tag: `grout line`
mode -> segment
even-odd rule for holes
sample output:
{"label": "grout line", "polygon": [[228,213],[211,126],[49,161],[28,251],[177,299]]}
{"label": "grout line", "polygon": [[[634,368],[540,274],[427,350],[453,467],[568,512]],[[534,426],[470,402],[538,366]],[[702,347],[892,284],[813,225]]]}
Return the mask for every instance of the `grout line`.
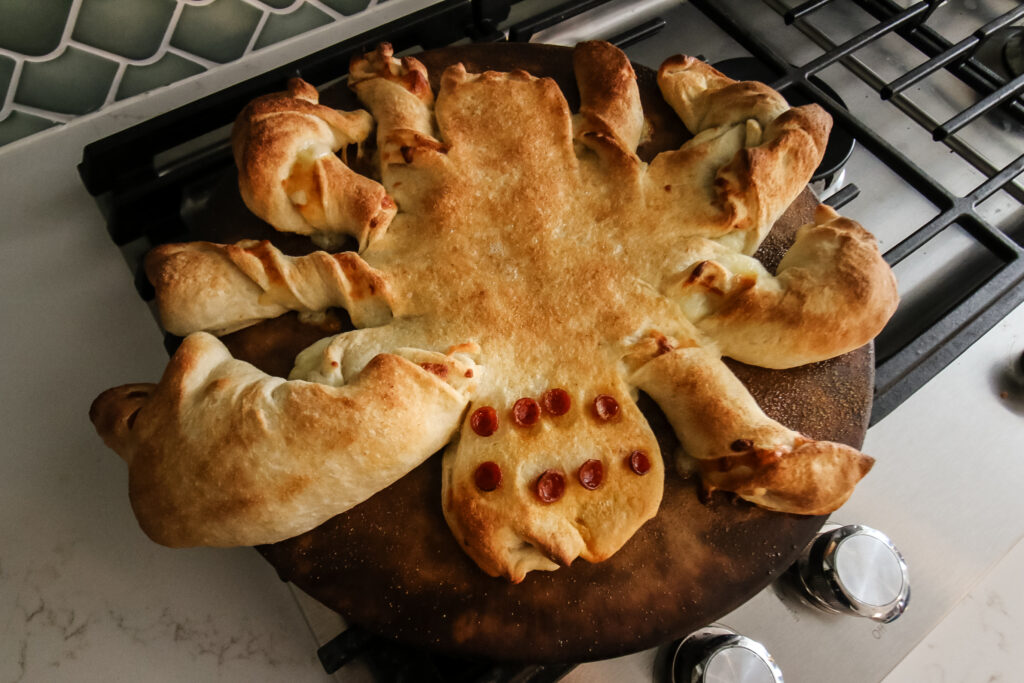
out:
{"label": "grout line", "polygon": [[167,46],[166,54],[171,54],[182,58],[192,62],[198,64],[208,71],[220,66],[232,63],[231,62],[221,63],[215,62],[173,46]]}
{"label": "grout line", "polygon": [[171,46],[171,40],[177,28],[184,6],[181,2],[177,3],[165,29],[164,34],[158,47],[158,51],[162,54],[166,54],[169,50]]}
{"label": "grout line", "polygon": [[[306,0],[306,4],[315,8],[325,13],[335,22],[344,20],[346,16],[327,6],[318,0]],[[365,9],[369,9],[370,5]]]}
{"label": "grout line", "polygon": [[33,115],[60,124],[67,123],[79,116],[72,114],[64,114],[17,103],[11,103],[10,112],[19,112]]}
{"label": "grout line", "polygon": [[61,48],[60,52],[63,53],[63,49],[71,42],[74,29],[83,0],[72,0],[72,4],[68,12],[68,16],[61,39]]}
{"label": "grout line", "polygon": [[301,8],[304,4],[308,4],[310,0],[294,0],[290,6],[283,8],[275,8],[268,5],[260,4],[258,5],[250,0],[246,0],[251,5],[269,14],[284,15],[290,14]]}
{"label": "grout line", "polygon": [[[270,15],[269,12],[260,8],[256,8],[262,10],[260,18],[251,35],[244,51],[237,59],[242,59],[250,54],[254,51],[254,47]],[[253,7],[257,7],[251,3],[250,3]]]}
{"label": "grout line", "polygon": [[23,70],[24,60],[17,56],[14,60],[14,66],[6,95],[2,104],[0,104],[0,121],[4,121],[10,114],[13,111],[14,97],[20,77],[21,71]]}

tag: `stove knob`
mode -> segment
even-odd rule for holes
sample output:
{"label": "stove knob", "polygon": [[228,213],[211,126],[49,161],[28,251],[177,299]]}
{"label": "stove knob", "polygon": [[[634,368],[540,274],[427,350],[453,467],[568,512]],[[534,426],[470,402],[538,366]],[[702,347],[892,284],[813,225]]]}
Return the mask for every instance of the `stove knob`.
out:
{"label": "stove knob", "polygon": [[814,606],[828,612],[866,617],[884,623],[892,622],[904,612],[910,598],[910,586],[907,566],[901,554],[889,538],[877,530],[861,525],[841,526],[828,523],[805,549],[794,567],[798,584]]}
{"label": "stove knob", "polygon": [[680,642],[672,657],[670,672],[672,683],[783,683],[783,677],[769,652],[759,643],[725,628],[713,625],[701,629],[689,635]]}

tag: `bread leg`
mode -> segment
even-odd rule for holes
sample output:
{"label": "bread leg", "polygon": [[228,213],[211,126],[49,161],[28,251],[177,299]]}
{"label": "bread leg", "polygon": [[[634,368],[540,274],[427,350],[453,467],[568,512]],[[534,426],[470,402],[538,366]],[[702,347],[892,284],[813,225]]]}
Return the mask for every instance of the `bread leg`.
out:
{"label": "bread leg", "polygon": [[[406,179],[399,167],[424,161],[424,157],[434,157],[445,148],[437,138],[434,120],[434,97],[427,78],[427,71],[421,62],[412,57],[394,58],[391,44],[383,43],[374,51],[353,59],[350,65],[349,86],[372,113],[377,123],[377,136],[382,178],[386,187],[394,193]],[[402,192],[398,191],[396,198],[400,205],[404,205]]]}
{"label": "bread leg", "polygon": [[[779,94],[761,83],[735,82],[694,57],[677,56],[666,61],[659,70],[658,81],[663,95],[695,137],[678,150],[661,153],[652,162],[649,172],[651,200],[661,200],[666,206],[681,205],[687,210],[679,215],[710,238],[733,234],[731,245],[751,255],[777,220],[806,184],[822,159],[831,125],[831,117],[817,105],[790,108]],[[711,207],[696,213],[694,208]]]}
{"label": "bread leg", "polygon": [[880,253],[875,238],[854,221],[838,216],[831,208],[821,204],[816,211],[814,223],[802,227],[774,277],[753,258],[720,248],[664,283],[663,292],[679,304],[684,314],[702,333],[715,340],[722,355],[760,367],[787,368],[835,357],[870,342],[882,329],[899,304],[895,278]]}
{"label": "bread leg", "polygon": [[846,445],[814,440],[787,428],[766,416],[742,384],[717,357],[700,347],[685,347],[660,353],[632,374],[630,381],[653,398],[665,413],[684,449],[677,462],[682,471],[697,469],[707,490],[723,489],[768,510],[811,515],[827,514],[842,505],[874,462],[871,458]]}
{"label": "bread leg", "polygon": [[[272,377],[233,357],[218,339],[202,332],[184,339],[158,384],[125,386],[103,392],[95,401],[89,414],[102,438],[129,463],[129,488],[133,508],[142,529],[156,542],[173,547],[200,545],[229,546],[271,543],[303,533],[362,501],[406,474],[447,443],[457,429],[474,386],[464,379],[472,361],[411,349],[408,358],[395,354],[379,354],[341,387]],[[458,388],[447,379],[458,379]]]}
{"label": "bread leg", "polygon": [[574,120],[574,136],[579,143],[598,154],[608,167],[624,166],[635,174],[635,169],[640,163],[635,153],[643,132],[644,120],[635,74],[625,54],[607,43],[592,41],[578,44],[573,53],[574,71],[580,92],[581,106]]}
{"label": "bread leg", "polygon": [[288,257],[270,243],[247,240],[231,246],[204,242],[160,245],[149,252],[145,260],[145,270],[156,291],[156,300],[162,324],[167,331],[180,336],[201,330],[222,335],[293,310],[313,315],[332,307],[346,308],[355,325],[362,327],[384,324],[391,320],[390,297],[385,280],[353,251],[331,254],[320,251],[301,257]]}
{"label": "bread leg", "polygon": [[338,249],[347,235],[357,237],[361,251],[385,231],[396,211],[395,203],[379,183],[355,173],[335,154],[350,145],[362,143],[372,130],[372,119],[366,111],[341,112],[319,104],[317,89],[300,79],[291,79],[287,92],[275,93],[254,100],[238,115],[232,133],[232,145],[239,176],[239,189],[244,202],[251,211],[278,230],[310,235],[314,242],[325,249]]}

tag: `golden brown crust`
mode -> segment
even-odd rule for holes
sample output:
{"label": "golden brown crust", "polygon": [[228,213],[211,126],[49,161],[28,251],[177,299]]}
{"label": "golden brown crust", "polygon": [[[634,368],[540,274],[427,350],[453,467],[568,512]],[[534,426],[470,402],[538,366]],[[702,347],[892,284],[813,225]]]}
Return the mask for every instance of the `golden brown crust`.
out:
{"label": "golden brown crust", "polygon": [[815,213],[815,223],[803,226],[773,277],[755,260],[720,249],[710,249],[693,266],[666,281],[665,292],[676,300],[701,332],[714,340],[722,354],[743,362],[769,368],[789,368],[834,357],[869,343],[882,329],[899,304],[896,280],[879,251],[875,238],[854,221],[839,216],[830,207],[820,204]]}
{"label": "golden brown crust", "polygon": [[[272,543],[304,532],[372,495],[405,474],[448,441],[460,421],[468,396],[402,356],[376,355],[350,383],[340,387],[269,377],[246,363],[232,359],[225,347],[211,335],[199,332],[184,339],[159,384],[118,387],[99,395],[89,413],[102,438],[130,464],[130,500],[141,527],[154,541],[174,547],[198,545],[228,546]],[[450,368],[453,374],[465,374],[466,364],[435,353],[433,362]]]}
{"label": "golden brown crust", "polygon": [[356,237],[362,249],[386,230],[395,213],[395,206],[380,184],[353,172],[335,153],[366,139],[372,127],[372,119],[365,111],[341,112],[318,104],[318,91],[300,79],[290,79],[287,92],[270,94],[256,99],[238,115],[232,133],[232,147],[239,174],[239,192],[251,211],[278,230],[308,235],[319,245],[329,249],[341,245],[346,235]]}
{"label": "golden brown crust", "polygon": [[597,40],[578,44],[573,53],[574,71],[580,91],[581,102],[575,134],[580,143],[603,156],[605,164],[612,166],[622,165],[635,174],[639,161],[635,153],[643,131],[644,119],[634,70],[623,53],[609,44]]}
{"label": "golden brown crust", "polygon": [[742,498],[767,510],[808,515],[825,515],[834,511],[849,499],[857,483],[873,468],[874,460],[851,447],[838,443],[797,438],[790,450],[752,451],[745,456],[728,456],[716,462],[701,461],[698,468],[708,491],[719,489],[733,492]]}
{"label": "golden brown crust", "polygon": [[656,355],[633,374],[631,380],[661,406],[685,450],[678,464],[683,471],[691,471],[695,463],[707,490],[724,489],[767,509],[797,514],[818,515],[833,511],[849,498],[857,482],[871,469],[873,459],[846,445],[810,439],[768,418],[742,385],[720,360],[700,347],[677,349]]}
{"label": "golden brown crust", "polygon": [[687,129],[695,134],[704,130],[743,123],[749,119],[756,119],[763,129],[773,120],[788,110],[789,106],[781,95],[763,83],[750,81],[738,82],[726,76],[701,60],[691,56],[677,55],[665,60],[659,69],[658,82],[663,96],[676,112]]}
{"label": "golden brown crust", "polygon": [[[531,570],[549,570],[569,565],[577,556],[594,563],[609,558],[627,541],[641,524],[655,515],[662,497],[664,470],[657,442],[623,383],[570,392],[571,405],[564,415],[552,415],[542,407],[536,423],[525,425],[515,421],[514,408],[518,400],[533,400],[543,407],[543,395],[523,396],[496,406],[498,430],[486,438],[474,432],[471,422],[464,423],[459,439],[446,450],[443,465],[443,508],[450,528],[466,552],[489,574],[520,582]],[[476,480],[477,469],[484,463],[494,463],[502,474],[501,485],[493,491],[482,490]],[[553,500],[545,500],[540,489],[545,472],[560,477],[565,490]],[[613,419],[601,419],[592,409],[598,396],[612,397],[619,410]],[[639,474],[630,468],[630,455],[642,452],[650,467]],[[478,399],[470,408],[470,414],[482,407]]]}
{"label": "golden brown crust", "polygon": [[389,294],[386,280],[353,252],[331,254],[321,251],[298,257],[287,256],[267,241],[246,240],[232,246],[205,242],[159,245],[147,253],[144,264],[147,277],[154,287],[161,324],[169,332],[181,336],[200,331],[223,335],[292,310],[304,315],[320,313],[331,307],[345,308],[357,326],[383,325],[391,319]]}
{"label": "golden brown crust", "polygon": [[349,86],[366,106],[372,109],[377,123],[377,139],[381,157],[382,172],[386,172],[389,164],[409,162],[407,150],[418,140],[430,141],[428,145],[435,143],[433,117],[434,96],[427,79],[426,68],[413,57],[395,58],[390,44],[383,43],[373,52],[353,57],[350,65]]}
{"label": "golden brown crust", "polygon": [[668,188],[666,199],[679,208],[681,216],[695,226],[700,226],[709,237],[739,230],[745,233],[742,246],[743,253],[752,254],[776,220],[802,190],[821,160],[831,127],[831,117],[817,105],[790,108],[779,94],[762,83],[733,81],[705,63],[693,57],[679,56],[668,59],[659,70],[658,81],[662,94],[696,138],[678,152],[661,154],[652,164],[650,175],[655,186]]}

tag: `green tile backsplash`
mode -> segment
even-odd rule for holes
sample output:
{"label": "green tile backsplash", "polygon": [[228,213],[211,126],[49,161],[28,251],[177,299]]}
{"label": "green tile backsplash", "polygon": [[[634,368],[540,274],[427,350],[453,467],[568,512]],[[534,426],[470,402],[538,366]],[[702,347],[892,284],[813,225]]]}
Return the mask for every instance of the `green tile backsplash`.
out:
{"label": "green tile backsplash", "polygon": [[14,71],[16,64],[15,60],[4,56],[0,55],[0,102],[4,102],[7,96],[8,90],[12,84],[13,80]]}
{"label": "green tile backsplash", "polygon": [[310,5],[304,5],[294,12],[287,14],[273,14],[268,17],[255,45],[256,49],[269,45],[306,32],[331,22],[330,16]]}
{"label": "green tile backsplash", "polygon": [[0,145],[4,145],[14,141],[41,131],[58,124],[54,121],[18,111],[12,111],[0,124]]}
{"label": "green tile backsplash", "polygon": [[82,0],[72,34],[72,40],[107,51],[131,60],[145,60],[159,53],[162,41],[176,9],[176,0]]}
{"label": "green tile backsplash", "polygon": [[149,64],[141,65],[129,64],[126,68],[116,92],[116,100],[122,100],[177,81],[202,72],[206,69],[200,64],[196,62],[172,53],[166,53],[157,61]]}
{"label": "green tile backsplash", "polygon": [[184,7],[171,40],[171,46],[214,62],[223,63],[239,58],[244,54],[250,39],[255,32],[262,14],[258,8],[241,0],[217,0],[205,5],[188,5]]}
{"label": "green tile backsplash", "polygon": [[0,147],[116,102],[218,67],[250,53],[373,8],[385,0],[0,0]]}
{"label": "green tile backsplash", "polygon": [[74,47],[68,47],[56,57],[48,61],[24,63],[14,98],[16,102],[41,110],[46,110],[62,114],[81,115],[98,109],[104,102],[118,68],[118,63]]}
{"label": "green tile backsplash", "polygon": [[60,47],[69,14],[73,5],[73,0],[5,0],[1,6],[3,15],[0,19],[0,47],[30,57],[43,57]]}

